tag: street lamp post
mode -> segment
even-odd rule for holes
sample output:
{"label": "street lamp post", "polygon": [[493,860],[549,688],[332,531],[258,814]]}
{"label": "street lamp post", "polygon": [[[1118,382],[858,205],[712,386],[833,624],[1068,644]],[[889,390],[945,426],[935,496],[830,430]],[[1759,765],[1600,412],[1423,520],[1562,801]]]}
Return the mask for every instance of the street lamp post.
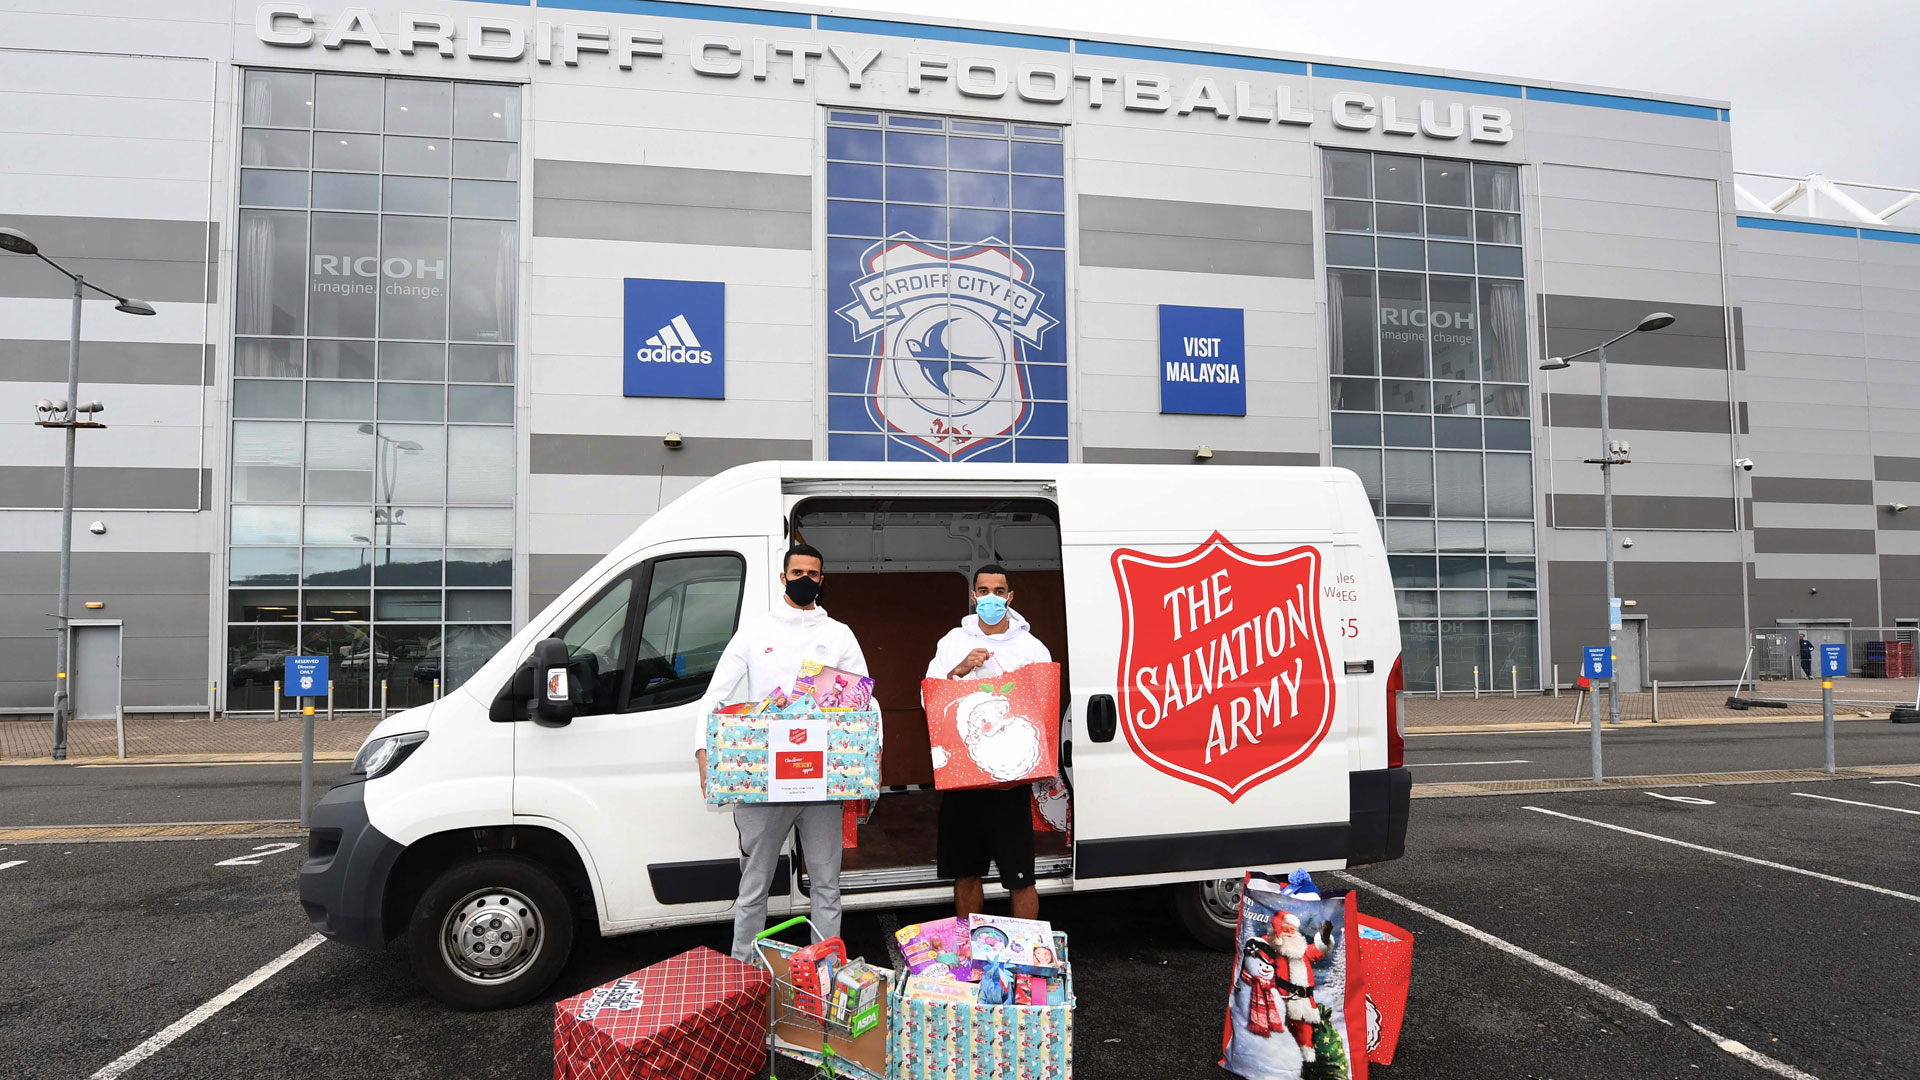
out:
{"label": "street lamp post", "polygon": [[78,368],[84,292],[90,288],[117,301],[115,309],[128,314],[152,316],[156,310],[146,302],[112,293],[70,271],[40,252],[38,245],[22,231],[0,226],[0,252],[37,257],[71,280],[73,287],[66,398],[59,402],[39,402],[37,426],[65,429],[60,557],[59,561],[56,642],[56,680],[51,758],[63,761],[67,756],[67,736],[72,707],[69,685],[69,620],[76,433],[81,428],[99,429],[105,426],[93,418],[104,408],[98,402],[78,403]]}
{"label": "street lamp post", "polygon": [[[1664,329],[1676,320],[1670,313],[1657,311],[1647,315],[1634,327],[1613,337],[1590,349],[1565,357],[1554,357],[1538,366],[1545,372],[1571,367],[1571,361],[1592,354],[1596,356],[1598,368],[1601,457],[1586,460],[1601,467],[1603,482],[1603,521],[1609,655],[1615,664],[1619,622],[1617,615],[1619,600],[1616,592],[1611,469],[1614,465],[1630,463],[1624,447],[1611,440],[1606,348],[1636,333]],[[1593,776],[1597,783],[1601,776],[1601,753],[1598,711],[1594,709],[1592,739]],[[1617,675],[1608,680],[1609,724],[1620,723],[1620,701]]]}

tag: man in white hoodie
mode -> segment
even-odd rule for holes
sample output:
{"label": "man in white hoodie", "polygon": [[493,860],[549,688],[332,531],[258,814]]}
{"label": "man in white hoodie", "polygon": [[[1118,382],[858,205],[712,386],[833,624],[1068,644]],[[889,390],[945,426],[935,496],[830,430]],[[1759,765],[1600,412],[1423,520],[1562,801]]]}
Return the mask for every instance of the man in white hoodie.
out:
{"label": "man in white hoodie", "polygon": [[[1036,919],[1039,906],[1034,881],[1034,847],[1030,808],[1030,783],[1022,782],[997,788],[942,791],[938,833],[938,874],[954,880],[956,913],[961,919],[984,909],[984,879],[990,862],[998,867],[1001,883],[1010,891],[1013,917]],[[1014,592],[1005,568],[990,563],[976,570],[970,597],[974,610],[940,640],[925,677],[955,679],[1001,675],[1030,663],[1050,663],[1050,650],[1031,633],[1028,622],[1010,607]]]}
{"label": "man in white hoodie", "polygon": [[[729,700],[762,700],[775,690],[791,687],[804,660],[867,676],[868,666],[853,632],[817,605],[824,578],[822,553],[807,544],[796,544],[785,553],[781,578],[784,595],[770,612],[744,619],[718,661],[705,696],[695,713],[694,752],[705,795],[705,718],[712,709]],[[741,875],[734,920],[733,958],[750,962],[755,958],[753,938],[765,928],[768,893],[786,835],[797,828],[811,883],[810,918],[821,937],[838,937],[841,923],[840,878],[842,849],[842,804],[838,802],[734,804],[733,814],[740,841]],[[743,676],[746,694],[730,698]]]}

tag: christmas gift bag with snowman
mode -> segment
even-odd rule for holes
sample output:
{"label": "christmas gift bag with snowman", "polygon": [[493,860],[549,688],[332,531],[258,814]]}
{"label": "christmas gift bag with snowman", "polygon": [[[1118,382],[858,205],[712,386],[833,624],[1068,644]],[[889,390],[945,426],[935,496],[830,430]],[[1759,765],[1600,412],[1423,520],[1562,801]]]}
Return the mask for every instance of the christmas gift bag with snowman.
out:
{"label": "christmas gift bag with snowman", "polygon": [[985,678],[923,680],[922,691],[928,722],[936,789],[995,788],[1058,775],[1059,665],[1052,663],[1027,664],[1008,673]]}
{"label": "christmas gift bag with snowman", "polygon": [[1355,1044],[1349,1034],[1364,1034],[1364,1020],[1349,1001],[1349,930],[1358,922],[1354,893],[1319,899],[1316,894],[1289,895],[1286,880],[1249,872],[1243,881],[1234,970],[1220,1066],[1247,1080],[1366,1080],[1365,1043]]}

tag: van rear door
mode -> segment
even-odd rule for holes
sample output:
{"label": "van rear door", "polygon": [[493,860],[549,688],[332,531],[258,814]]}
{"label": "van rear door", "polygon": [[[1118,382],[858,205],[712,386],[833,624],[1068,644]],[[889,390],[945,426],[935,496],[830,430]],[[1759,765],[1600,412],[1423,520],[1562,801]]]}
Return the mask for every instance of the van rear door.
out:
{"label": "van rear door", "polygon": [[1345,475],[1331,470],[1211,467],[1076,470],[1062,477],[1058,488],[1071,663],[1075,888],[1094,889],[1229,876],[1244,868],[1341,866],[1349,840],[1348,716],[1339,699],[1346,650],[1323,590],[1335,580]]}

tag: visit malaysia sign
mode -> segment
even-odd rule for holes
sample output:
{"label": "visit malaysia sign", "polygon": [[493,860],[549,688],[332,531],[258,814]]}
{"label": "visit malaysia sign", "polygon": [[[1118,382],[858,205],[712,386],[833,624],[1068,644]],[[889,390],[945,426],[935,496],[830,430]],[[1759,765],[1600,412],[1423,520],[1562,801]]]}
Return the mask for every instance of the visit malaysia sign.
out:
{"label": "visit malaysia sign", "polygon": [[1329,732],[1335,708],[1336,687],[1319,606],[1322,555],[1307,545],[1268,555],[1244,551],[1217,532],[1197,549],[1169,557],[1120,548],[1111,558],[1122,609],[1122,642],[1118,681],[1122,727],[1134,752],[1153,768],[1187,782],[1215,790],[1230,802],[1309,758]]}
{"label": "visit malaysia sign", "polygon": [[1246,416],[1244,309],[1160,305],[1160,329],[1161,413]]}

